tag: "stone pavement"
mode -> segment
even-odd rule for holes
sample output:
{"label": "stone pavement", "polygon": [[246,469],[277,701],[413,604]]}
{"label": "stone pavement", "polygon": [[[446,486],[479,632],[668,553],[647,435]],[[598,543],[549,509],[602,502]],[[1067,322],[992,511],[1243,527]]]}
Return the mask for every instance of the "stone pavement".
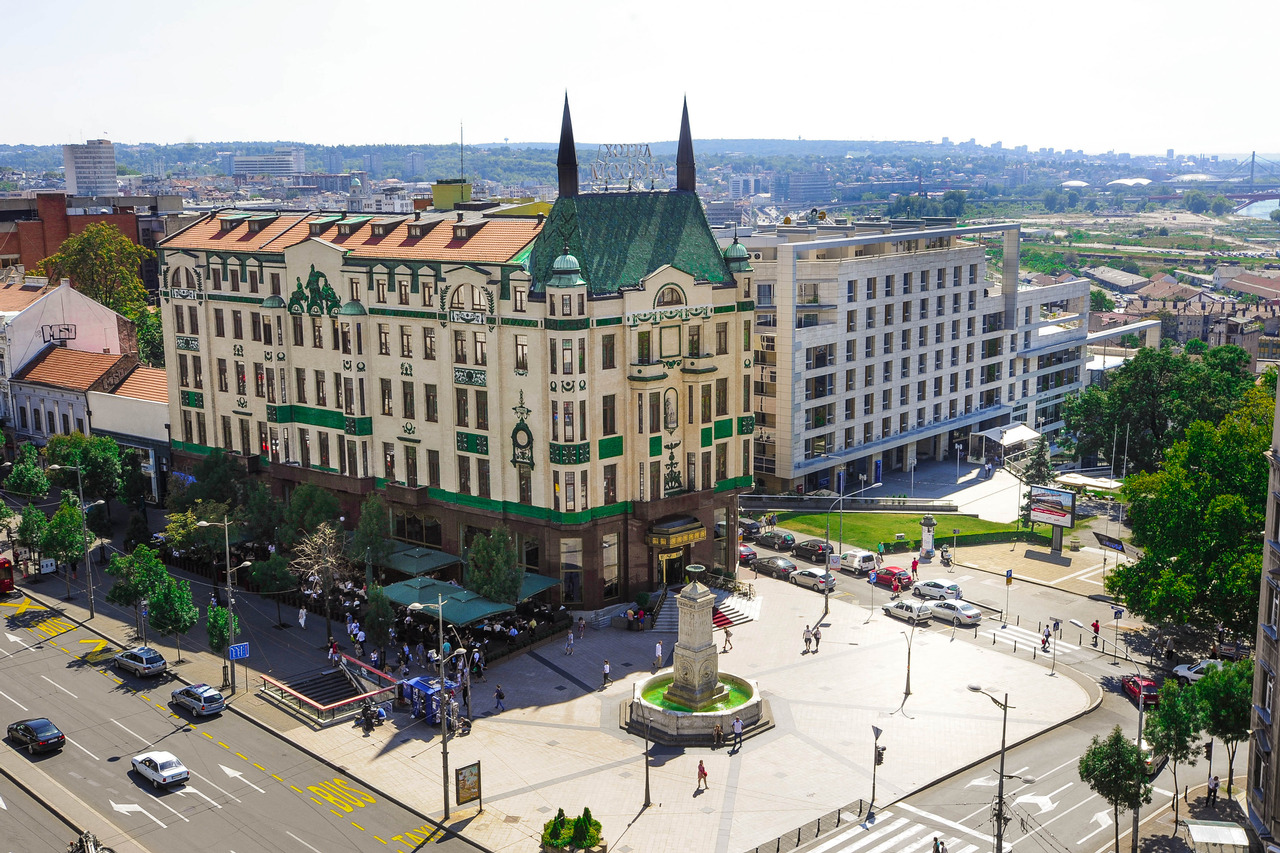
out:
{"label": "stone pavement", "polygon": [[964,546],[956,550],[956,568],[978,570],[1004,576],[1007,570],[1012,570],[1015,579],[1044,585],[1085,596],[1106,596],[1103,586],[1106,571],[1114,569],[1117,557],[1127,562],[1122,555],[1093,546],[1082,546],[1078,552],[1065,549],[1059,554],[1054,554],[1046,546],[1017,543]]}
{"label": "stone pavement", "polygon": [[[658,638],[669,663],[673,635],[593,629],[569,657],[558,642],[493,666],[473,691],[477,720],[470,735],[449,741],[450,767],[482,761],[486,809],[454,810],[451,826],[492,850],[533,851],[543,822],[562,807],[571,815],[588,805],[603,824],[611,850],[700,850],[737,853],[773,838],[821,814],[870,794],[871,725],[882,727],[888,752],[879,774],[877,799],[883,803],[994,752],[999,746],[999,711],[965,687],[975,681],[1032,698],[1009,717],[1009,740],[1022,739],[1089,708],[1093,696],[1071,679],[1046,679],[1043,666],[952,637],[949,632],[914,631],[910,694],[901,713],[910,628],[842,597],[832,599],[820,652],[803,655],[802,630],[821,615],[822,597],[803,588],[763,579],[757,583],[760,618],[734,628],[735,650],[721,656],[723,668],[759,681],[777,724],[775,729],[745,742],[743,751],[654,748],[650,773],[653,807],[643,810],[645,777],[641,741],[618,729],[619,709],[640,674],[647,673]],[[313,753],[423,813],[441,816],[441,771],[439,732],[400,713],[368,737],[349,724],[317,731],[251,694],[240,692],[234,706]],[[323,629],[313,615],[307,631],[273,629],[275,606],[242,592],[236,600],[255,650],[251,665],[282,671],[311,668],[324,661],[318,643]],[[186,679],[221,682],[220,661],[204,651],[187,651],[178,670]],[[123,642],[131,629],[131,615],[100,605],[94,628]],[[711,790],[695,795],[695,769],[700,758],[709,767]],[[75,619],[84,619],[83,596],[67,604],[40,596]],[[505,691],[508,712],[489,716],[498,682]],[[600,691],[603,659],[611,661],[615,683]],[[945,749],[939,749],[938,733],[945,732]]]}

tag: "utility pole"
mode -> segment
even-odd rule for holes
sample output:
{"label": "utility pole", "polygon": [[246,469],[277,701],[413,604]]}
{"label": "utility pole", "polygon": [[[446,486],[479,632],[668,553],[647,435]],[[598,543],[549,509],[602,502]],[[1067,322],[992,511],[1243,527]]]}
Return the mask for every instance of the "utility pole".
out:
{"label": "utility pole", "polygon": [[996,809],[996,820],[995,853],[1003,853],[1003,837],[1005,824],[1003,794],[1004,794],[1006,743],[1007,728],[1008,696],[1006,691],[1002,704],[1002,736]]}
{"label": "utility pole", "polygon": [[867,819],[870,820],[874,817],[874,806],[876,787],[876,769],[883,762],[884,748],[878,745],[878,738],[882,735],[882,730],[876,726],[872,726],[873,736],[873,774],[871,795],[867,812]]}
{"label": "utility pole", "polygon": [[[1139,712],[1138,719],[1137,741],[1140,752],[1142,748],[1142,739],[1145,704],[1145,695],[1140,682],[1138,686],[1138,708]],[[1139,845],[1139,825],[1140,807],[1134,807],[1133,812],[1133,823],[1131,835],[1131,853],[1138,853]]]}

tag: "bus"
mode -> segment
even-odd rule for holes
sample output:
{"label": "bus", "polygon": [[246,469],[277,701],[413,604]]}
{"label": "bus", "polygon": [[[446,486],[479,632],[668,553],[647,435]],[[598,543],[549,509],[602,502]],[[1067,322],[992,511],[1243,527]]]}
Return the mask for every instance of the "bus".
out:
{"label": "bus", "polygon": [[12,562],[6,558],[0,558],[0,594],[6,594],[13,593],[15,589],[14,567]]}

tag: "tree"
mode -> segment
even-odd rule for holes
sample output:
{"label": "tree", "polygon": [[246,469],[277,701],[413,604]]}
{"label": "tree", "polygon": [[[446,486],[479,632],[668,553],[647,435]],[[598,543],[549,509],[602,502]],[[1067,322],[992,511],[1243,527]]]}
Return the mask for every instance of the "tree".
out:
{"label": "tree", "polygon": [[1239,743],[1249,738],[1253,682],[1253,665],[1251,660],[1225,661],[1219,666],[1210,666],[1193,687],[1200,703],[1205,732],[1224,743],[1228,752],[1227,796],[1231,797],[1234,760]]}
{"label": "tree", "polygon": [[281,593],[296,589],[297,582],[293,574],[289,570],[288,563],[280,553],[274,553],[267,561],[255,561],[249,569],[250,580],[260,594],[273,596],[277,605],[277,624],[282,627],[285,625],[281,613]]}
{"label": "tree", "polygon": [[383,588],[376,585],[367,589],[367,603],[361,625],[370,643],[380,651],[380,660],[384,669],[389,669],[386,654],[386,646],[391,642],[391,631],[395,622],[395,615],[390,602]]}
{"label": "tree", "polygon": [[108,502],[118,497],[121,492],[121,467],[120,448],[113,438],[105,436],[86,437],[83,433],[75,432],[70,434],[50,436],[45,448],[45,456],[48,464],[62,466],[62,470],[54,472],[53,485],[65,489],[77,488],[77,472],[69,469],[81,467],[80,475],[86,498],[101,499]]}
{"label": "tree", "polygon": [[278,544],[278,529],[283,522],[284,516],[282,503],[273,496],[265,485],[257,481],[248,481],[245,485],[244,505],[235,511],[235,520],[248,541],[265,544]]}
{"label": "tree", "polygon": [[1129,516],[1136,544],[1146,549],[1141,559],[1118,566],[1107,578],[1106,588],[1138,615],[1154,623],[1188,624],[1207,630],[1220,622],[1233,633],[1252,633],[1256,620],[1261,567],[1262,534],[1266,509],[1268,462],[1263,454],[1270,444],[1275,403],[1262,389],[1249,389],[1239,409],[1216,425],[1199,420],[1189,426],[1186,437],[1168,450],[1159,472],[1129,476],[1122,488],[1122,496],[1130,503]]}
{"label": "tree", "polygon": [[1202,214],[1211,207],[1209,200],[1204,193],[1197,190],[1193,190],[1183,194],[1183,203],[1186,209],[1195,214]]}
{"label": "tree", "polygon": [[141,462],[137,455],[130,453],[122,461],[121,489],[119,499],[128,506],[139,512],[145,512],[147,498],[151,493],[151,480],[141,472]]}
{"label": "tree", "polygon": [[[1026,486],[1051,484],[1057,475],[1051,463],[1048,437],[1042,434],[1019,471],[1015,472],[1022,484]],[[1031,520],[1032,499],[1029,488],[1021,515],[1022,523],[1034,530]]]}
{"label": "tree", "polygon": [[[362,505],[360,520],[353,535],[351,549],[352,558],[357,562],[366,560],[373,566],[386,566],[394,547],[388,536],[388,510],[384,499],[378,493],[372,493]],[[366,585],[371,585],[374,578],[366,576]]]}
{"label": "tree", "polygon": [[150,599],[149,610],[149,625],[161,635],[173,635],[177,649],[177,661],[182,663],[180,640],[181,636],[189,631],[199,619],[199,611],[193,601],[190,581],[168,577],[166,583],[162,584]]}
{"label": "tree", "polygon": [[124,537],[124,550],[131,550],[140,544],[146,544],[150,543],[152,536],[146,517],[143,513],[135,510],[130,514]]}
{"label": "tree", "polygon": [[1189,355],[1203,356],[1209,349],[1207,343],[1200,339],[1196,338],[1188,341],[1184,348],[1184,352]]}
{"label": "tree", "polygon": [[339,583],[351,578],[354,574],[345,555],[345,538],[332,523],[325,522],[320,524],[304,538],[299,541],[293,552],[293,558],[288,566],[298,580],[304,594],[316,594],[325,604],[326,636],[331,636],[330,591]]}
{"label": "tree", "polygon": [[23,511],[15,533],[16,542],[32,552],[33,558],[42,548],[45,532],[48,525],[48,519],[43,511],[29,503]]}
{"label": "tree", "polygon": [[63,492],[61,503],[47,525],[41,544],[41,552],[64,564],[71,565],[83,557],[86,544],[83,537],[83,515],[77,495],[68,490]]}
{"label": "tree", "polygon": [[1210,209],[1215,216],[1222,216],[1232,209],[1232,203],[1222,195],[1218,194],[1210,203]]}
{"label": "tree", "polygon": [[12,530],[13,520],[15,516],[12,510],[6,501],[0,498],[0,528],[4,529],[8,538],[12,541],[13,535]]}
{"label": "tree", "polygon": [[[165,542],[171,548],[179,550],[195,547],[201,547],[219,555],[225,552],[225,535],[220,525],[228,514],[227,506],[223,503],[196,501],[192,507],[182,512],[170,513],[166,515],[167,524],[164,533]],[[199,521],[218,522],[219,526],[199,527]]]}
{"label": "tree", "polygon": [[141,602],[154,596],[157,590],[170,580],[169,572],[157,552],[143,543],[134,547],[131,554],[114,554],[105,570],[115,580],[106,597],[108,602],[126,607],[133,607],[135,611],[135,630],[140,633],[139,607]]}
{"label": "tree", "polygon": [[498,527],[485,534],[481,533],[475,536],[465,556],[467,588],[494,602],[514,605],[518,601],[524,575],[517,562],[515,545],[506,527]]}
{"label": "tree", "polygon": [[1276,222],[1280,222],[1280,208],[1272,210],[1269,215],[1270,219]]}
{"label": "tree", "polygon": [[9,474],[4,483],[5,490],[31,497],[43,497],[48,494],[50,486],[47,476],[39,464],[38,452],[32,444],[23,444],[18,449]]}
{"label": "tree", "polygon": [[[1162,684],[1159,703],[1148,710],[1144,730],[1144,737],[1155,755],[1166,755],[1171,760],[1174,785],[1174,791],[1178,791],[1177,774],[1180,763],[1194,766],[1197,753],[1197,738],[1202,727],[1200,702],[1193,687],[1181,685],[1171,679]],[[1173,797],[1173,807],[1176,827],[1179,808],[1178,797],[1176,793]]]}
{"label": "tree", "polygon": [[155,309],[148,309],[135,319],[140,360],[149,366],[157,368],[165,368],[165,355],[164,350],[162,312]]}
{"label": "tree", "polygon": [[1115,307],[1114,301],[1105,291],[1099,290],[1090,290],[1090,311],[1097,312],[1113,311]]}
{"label": "tree", "polygon": [[69,278],[75,288],[96,301],[132,320],[146,310],[146,292],[140,274],[143,262],[156,256],[154,252],[133,242],[116,226],[104,223],[89,224],[81,233],[69,237],[62,242],[57,253],[41,261],[38,266],[40,272],[53,280]]}
{"label": "tree", "polygon": [[191,476],[192,482],[182,489],[171,491],[170,509],[184,510],[201,501],[226,505],[230,511],[244,505],[247,494],[247,471],[237,460],[220,449],[215,449],[195,466]]}
{"label": "tree", "polygon": [[1119,815],[1121,810],[1134,810],[1152,801],[1152,786],[1147,776],[1144,758],[1140,747],[1130,740],[1117,725],[1103,741],[1096,734],[1078,764],[1078,775],[1092,790],[1113,807],[1113,820],[1115,835],[1115,852],[1119,853]]}
{"label": "tree", "polygon": [[232,631],[239,633],[238,619],[227,608],[212,605],[207,608],[207,621],[206,626],[209,645],[212,651],[220,656],[225,653],[229,645]]}
{"label": "tree", "polygon": [[1061,209],[1063,202],[1063,197],[1058,191],[1050,189],[1046,192],[1043,197],[1044,206],[1048,212],[1053,213],[1057,212]]}
{"label": "tree", "polygon": [[1099,202],[1094,198],[1089,198],[1086,202],[1085,207],[1086,211],[1093,213],[1097,211],[1099,207]]}
{"label": "tree", "polygon": [[337,499],[333,494],[318,486],[308,483],[297,486],[284,513],[284,523],[280,529],[280,541],[287,547],[291,548],[311,532],[317,530],[321,524],[337,522],[340,512],[340,506]]}

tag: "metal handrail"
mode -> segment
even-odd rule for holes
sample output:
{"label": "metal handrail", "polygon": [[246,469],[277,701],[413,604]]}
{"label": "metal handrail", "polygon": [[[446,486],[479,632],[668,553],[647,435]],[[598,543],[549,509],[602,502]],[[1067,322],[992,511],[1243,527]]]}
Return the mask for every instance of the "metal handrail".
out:
{"label": "metal handrail", "polygon": [[314,717],[318,720],[332,720],[349,711],[354,711],[366,701],[380,702],[389,697],[383,695],[393,691],[393,687],[386,687],[344,699],[328,705],[322,705],[296,691],[279,681],[265,675],[261,675],[263,682],[261,692],[274,697],[287,704],[291,700],[295,703],[299,711]]}

